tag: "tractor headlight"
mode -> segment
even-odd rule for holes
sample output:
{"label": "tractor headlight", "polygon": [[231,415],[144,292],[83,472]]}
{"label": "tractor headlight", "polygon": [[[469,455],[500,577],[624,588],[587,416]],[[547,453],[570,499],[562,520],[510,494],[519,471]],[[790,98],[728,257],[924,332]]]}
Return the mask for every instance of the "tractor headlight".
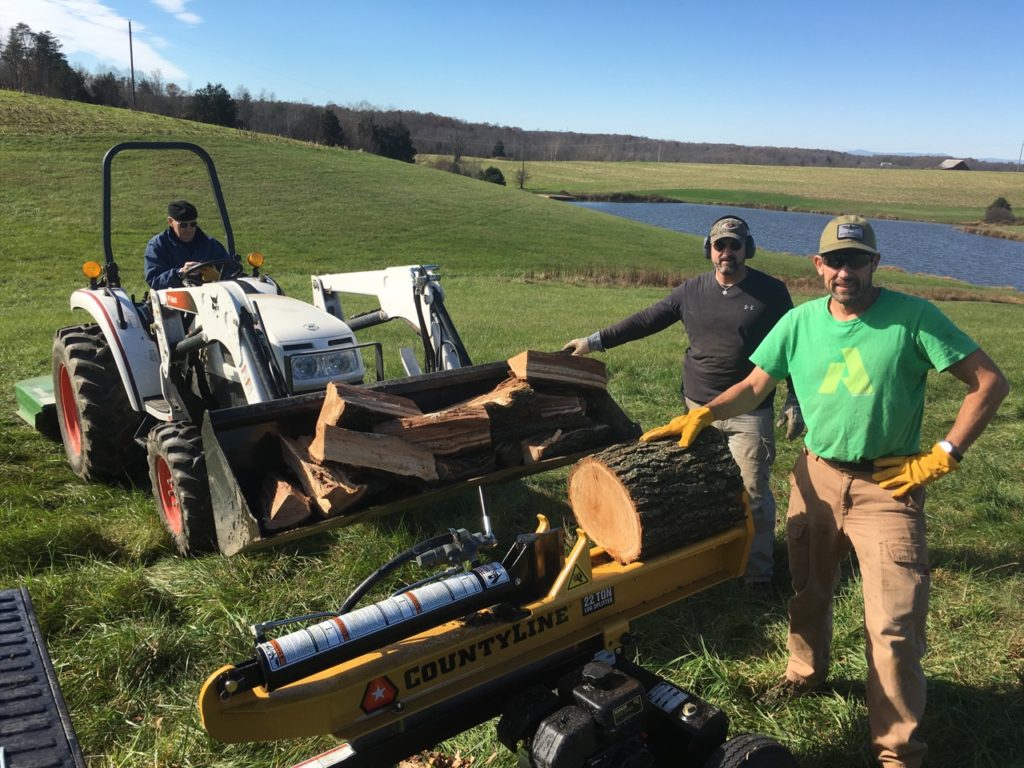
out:
{"label": "tractor headlight", "polygon": [[318,379],[331,379],[341,377],[358,370],[359,364],[357,353],[351,350],[333,350],[328,352],[312,354],[294,355],[289,358],[292,380],[296,382]]}

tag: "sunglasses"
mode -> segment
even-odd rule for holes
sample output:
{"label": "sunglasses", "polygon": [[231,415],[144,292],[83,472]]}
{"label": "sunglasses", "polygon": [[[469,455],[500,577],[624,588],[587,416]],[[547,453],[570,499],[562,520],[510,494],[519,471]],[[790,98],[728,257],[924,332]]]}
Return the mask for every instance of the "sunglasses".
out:
{"label": "sunglasses", "polygon": [[177,221],[178,226],[182,228],[197,228],[197,220],[192,221]]}
{"label": "sunglasses", "polygon": [[737,240],[729,238],[723,238],[714,243],[714,249],[719,252],[723,252],[728,249],[730,251],[734,252],[740,250],[743,245]]}
{"label": "sunglasses", "polygon": [[823,263],[831,269],[838,270],[847,267],[854,270],[862,268],[868,264],[872,260],[872,255],[865,252],[849,252],[845,253],[837,253],[825,254],[821,256]]}

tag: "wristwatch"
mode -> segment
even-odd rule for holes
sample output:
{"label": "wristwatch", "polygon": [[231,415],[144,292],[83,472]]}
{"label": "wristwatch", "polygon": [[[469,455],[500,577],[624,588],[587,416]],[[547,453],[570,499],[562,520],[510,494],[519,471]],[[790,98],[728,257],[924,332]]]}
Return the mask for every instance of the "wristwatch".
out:
{"label": "wristwatch", "polygon": [[963,455],[949,440],[942,440],[937,443],[943,450],[959,463],[963,461]]}

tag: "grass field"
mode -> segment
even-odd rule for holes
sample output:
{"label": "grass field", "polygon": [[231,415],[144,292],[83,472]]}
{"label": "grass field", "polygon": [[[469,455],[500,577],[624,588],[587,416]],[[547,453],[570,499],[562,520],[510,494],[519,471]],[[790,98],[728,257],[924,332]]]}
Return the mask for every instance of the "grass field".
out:
{"label": "grass field", "polygon": [[[147,490],[81,484],[66,466],[61,448],[31,431],[13,415],[13,382],[48,370],[53,330],[74,322],[66,297],[84,282],[78,270],[84,258],[100,258],[100,159],[111,144],[130,139],[189,140],[205,146],[218,164],[239,251],[263,250],[270,271],[292,295],[308,296],[310,274],[410,263],[440,263],[452,314],[476,362],[500,360],[526,348],[551,349],[661,298],[664,280],[704,270],[699,240],[456,176],[368,156],[184,122],[0,92],[0,463],[0,588],[28,585],[89,766],[287,766],[333,744],[331,738],[241,746],[215,744],[201,729],[194,699],[208,673],[250,655],[249,623],[337,606],[358,582],[397,551],[448,526],[479,528],[474,498],[350,528],[283,548],[234,558],[179,559],[163,535]],[[1001,364],[1015,390],[958,472],[934,486],[928,506],[933,573],[926,729],[934,766],[1024,766],[1024,400],[1023,304],[1003,303],[1020,295],[885,270],[883,284],[940,298],[948,290],[967,300],[939,304]],[[731,716],[733,732],[762,731],[790,745],[803,766],[869,766],[858,575],[851,564],[837,596],[833,693],[770,709],[755,699],[779,677],[785,660],[785,603],[750,602],[736,584],[722,585],[637,622],[639,660],[718,704]],[[161,227],[168,198],[194,197],[206,224],[214,209],[196,164],[179,158],[125,157],[115,161],[114,248],[127,280],[140,275],[145,240]],[[675,415],[682,336],[673,330],[604,354],[614,397],[632,418],[650,427]],[[489,497],[497,534],[505,545],[540,512],[571,526],[563,469],[503,486]],[[954,416],[963,390],[950,376],[931,379],[924,442],[938,440]],[[476,765],[513,766],[487,723],[442,746],[443,752],[473,757]],[[790,281],[800,300],[819,293],[805,260],[764,252],[759,266]],[[897,205],[966,210],[1004,191],[929,194],[907,190]],[[799,445],[782,441],[772,483],[784,510],[788,469]],[[620,169],[609,165],[605,183],[589,168],[588,186],[615,190]],[[787,593],[784,546],[779,545],[777,587]],[[687,186],[652,176],[649,189]],[[732,189],[726,177],[694,186]],[[730,165],[741,191],[747,169]],[[799,180],[777,192],[806,194]],[[423,575],[401,571],[388,586]]]}
{"label": "grass field", "polygon": [[[955,223],[975,222],[981,220],[987,207],[1000,195],[1024,211],[1024,174],[995,172],[955,172],[886,168],[841,168],[638,162],[615,163],[544,161],[526,161],[527,189],[548,193],[566,192],[577,195],[620,193],[656,196],[693,203],[736,205],[828,213],[857,212],[867,216]],[[489,159],[478,162],[498,167],[511,185],[522,165],[518,162]]]}

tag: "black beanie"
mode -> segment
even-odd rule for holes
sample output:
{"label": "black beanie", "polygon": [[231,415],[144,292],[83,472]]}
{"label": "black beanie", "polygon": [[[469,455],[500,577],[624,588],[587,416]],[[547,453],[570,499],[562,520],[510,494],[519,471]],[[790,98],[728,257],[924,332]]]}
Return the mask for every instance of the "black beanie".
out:
{"label": "black beanie", "polygon": [[192,221],[197,219],[197,210],[194,205],[185,200],[176,200],[169,203],[168,208],[168,216],[178,221]]}

